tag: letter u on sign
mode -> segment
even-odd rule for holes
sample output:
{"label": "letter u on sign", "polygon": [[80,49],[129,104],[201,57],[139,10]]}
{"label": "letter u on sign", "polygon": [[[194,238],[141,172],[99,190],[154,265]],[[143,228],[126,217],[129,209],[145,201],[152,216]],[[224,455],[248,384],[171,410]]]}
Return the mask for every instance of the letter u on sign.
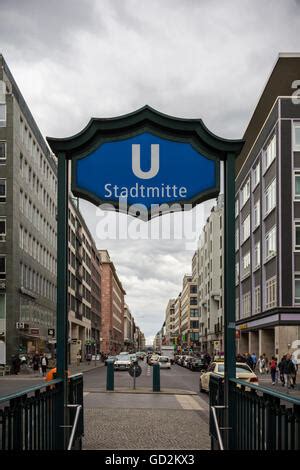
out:
{"label": "letter u on sign", "polygon": [[150,170],[146,171],[141,170],[140,153],[140,144],[132,144],[132,168],[133,172],[138,178],[143,179],[148,179],[152,178],[156,176],[159,170],[159,144],[151,144],[151,163]]}

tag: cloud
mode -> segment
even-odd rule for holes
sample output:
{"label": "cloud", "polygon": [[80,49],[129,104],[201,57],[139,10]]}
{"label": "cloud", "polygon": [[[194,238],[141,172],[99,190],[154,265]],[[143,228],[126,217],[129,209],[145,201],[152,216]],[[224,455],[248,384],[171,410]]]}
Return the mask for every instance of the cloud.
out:
{"label": "cloud", "polygon": [[[291,1],[229,0],[225,2],[197,0],[61,0],[42,2],[38,0],[1,0],[1,19],[0,38],[1,50],[43,134],[63,137],[77,133],[86,125],[91,116],[108,117],[133,111],[146,103],[168,114],[183,117],[201,118],[211,131],[223,137],[238,138],[242,136],[279,51],[299,51],[299,2]],[[99,248],[108,248],[115,263],[127,293],[127,301],[147,337],[153,336],[161,326],[168,298],[177,295],[181,288],[182,275],[191,270],[192,250],[187,250],[185,241],[111,240],[97,240]],[[92,232],[96,236],[97,219],[94,208],[86,203],[81,203],[82,211]],[[194,209],[200,216],[203,224],[212,204]]]}

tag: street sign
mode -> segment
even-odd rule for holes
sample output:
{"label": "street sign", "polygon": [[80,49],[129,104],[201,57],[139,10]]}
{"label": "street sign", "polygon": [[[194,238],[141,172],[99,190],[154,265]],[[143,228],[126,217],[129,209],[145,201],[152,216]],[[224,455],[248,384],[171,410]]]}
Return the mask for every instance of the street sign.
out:
{"label": "street sign", "polygon": [[[228,393],[230,378],[236,378],[235,353],[235,247],[234,243],[235,227],[235,159],[240,153],[244,143],[242,140],[232,140],[220,138],[208,130],[201,119],[182,119],[160,113],[147,105],[133,113],[113,118],[93,118],[82,131],[69,138],[46,138],[58,161],[57,234],[57,257],[58,261],[57,276],[57,365],[57,376],[65,382],[68,368],[68,352],[67,348],[68,328],[68,307],[67,303],[68,285],[68,243],[69,167],[71,161],[71,190],[75,196],[85,199],[97,205],[107,203],[100,208],[104,210],[116,210],[146,221],[156,216],[184,209],[189,209],[199,203],[218,196],[220,186],[220,161],[224,162],[224,194],[225,198],[224,211],[224,248],[225,254],[224,267],[224,331],[225,359],[225,405],[229,419],[226,426],[233,427],[235,410],[232,396]],[[58,415],[60,422],[65,422],[65,409],[67,401],[67,387],[61,387],[58,403]],[[61,427],[59,438],[60,448],[64,448],[65,436]]]}
{"label": "street sign", "polygon": [[131,377],[139,377],[141,375],[142,371],[142,368],[137,364],[135,364],[131,366],[128,371]]}

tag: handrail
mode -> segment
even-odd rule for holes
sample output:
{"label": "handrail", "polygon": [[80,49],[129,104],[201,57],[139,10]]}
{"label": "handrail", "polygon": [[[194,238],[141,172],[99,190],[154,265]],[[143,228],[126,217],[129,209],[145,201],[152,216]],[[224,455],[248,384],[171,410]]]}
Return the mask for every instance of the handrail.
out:
{"label": "handrail", "polygon": [[293,404],[300,405],[300,399],[295,397],[291,397],[281,392],[270,389],[271,388],[264,387],[260,385],[256,385],[253,383],[244,381],[244,380],[234,378],[230,378],[229,381],[239,385],[264,393],[268,394],[274,397],[288,402]]}
{"label": "handrail", "polygon": [[220,450],[224,450],[224,447],[222,437],[220,432],[220,428],[218,422],[216,414],[216,408],[220,409],[220,408],[224,409],[227,407],[223,406],[211,406],[212,414],[213,416],[216,429],[218,441],[219,442]]}
{"label": "handrail", "polygon": [[72,408],[77,407],[74,421],[69,442],[67,449],[67,450],[71,450],[72,448],[73,443],[77,426],[78,421],[80,412],[82,408],[82,405],[76,404],[70,404],[66,406],[70,408]]}
{"label": "handrail", "polygon": [[42,383],[36,386],[22,390],[13,394],[8,395],[6,396],[0,397],[0,404],[11,400],[12,399],[18,398],[41,389],[50,386],[55,385],[62,382],[63,380],[62,378],[58,378],[51,381],[44,383]]}

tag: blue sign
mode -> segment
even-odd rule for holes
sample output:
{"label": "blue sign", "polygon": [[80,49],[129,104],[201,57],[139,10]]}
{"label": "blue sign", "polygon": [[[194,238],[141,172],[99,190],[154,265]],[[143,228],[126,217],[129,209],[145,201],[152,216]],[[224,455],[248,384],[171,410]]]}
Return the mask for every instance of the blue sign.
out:
{"label": "blue sign", "polygon": [[135,136],[103,143],[94,150],[81,157],[76,158],[73,170],[73,183],[77,192],[91,194],[100,203],[111,203],[115,206],[122,200],[127,200],[128,207],[134,204],[141,204],[150,210],[153,205],[170,204],[176,203],[183,204],[192,204],[199,194],[207,194],[218,189],[219,173],[219,162],[200,153],[191,143],[163,138],[152,132],[142,132]]}

